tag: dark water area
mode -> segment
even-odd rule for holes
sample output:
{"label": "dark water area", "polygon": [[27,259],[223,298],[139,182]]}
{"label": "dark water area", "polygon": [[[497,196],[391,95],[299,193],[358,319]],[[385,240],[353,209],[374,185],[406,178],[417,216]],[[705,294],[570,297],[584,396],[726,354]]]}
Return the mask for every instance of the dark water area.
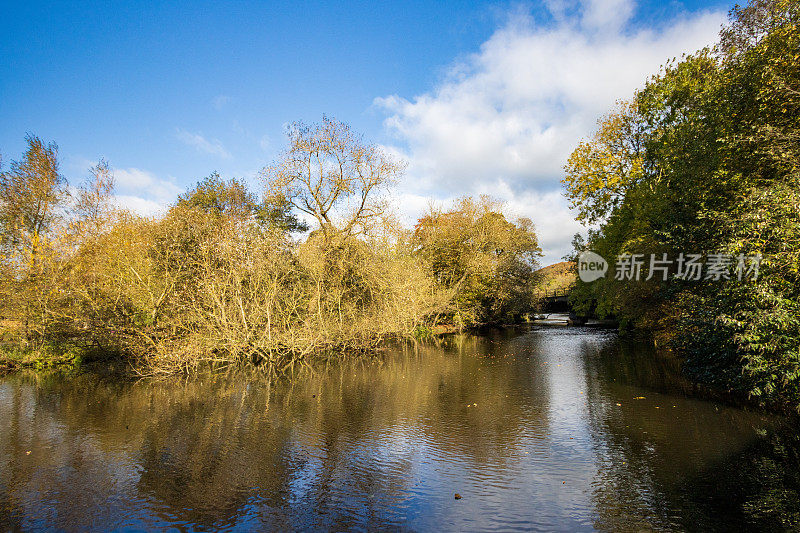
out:
{"label": "dark water area", "polygon": [[160,381],[134,381],[87,372],[71,376],[16,374],[0,379],[0,530],[339,530],[489,531],[498,530],[589,531],[667,531],[796,530],[800,521],[800,445],[796,420],[701,399],[680,376],[678,361],[656,357],[646,345],[621,342],[614,333],[584,328],[544,328],[505,330],[479,336],[452,336],[434,345],[392,347],[379,357],[359,358],[303,371],[291,381],[271,382],[259,374],[239,371]]}

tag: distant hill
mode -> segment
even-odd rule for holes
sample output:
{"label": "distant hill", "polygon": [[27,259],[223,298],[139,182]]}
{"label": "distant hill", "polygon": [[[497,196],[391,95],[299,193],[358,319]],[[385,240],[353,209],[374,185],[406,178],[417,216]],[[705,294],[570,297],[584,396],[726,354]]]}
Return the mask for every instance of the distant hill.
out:
{"label": "distant hill", "polygon": [[540,281],[537,287],[537,291],[546,292],[559,291],[566,289],[576,282],[575,263],[570,261],[564,261],[541,268],[536,272],[540,277]]}

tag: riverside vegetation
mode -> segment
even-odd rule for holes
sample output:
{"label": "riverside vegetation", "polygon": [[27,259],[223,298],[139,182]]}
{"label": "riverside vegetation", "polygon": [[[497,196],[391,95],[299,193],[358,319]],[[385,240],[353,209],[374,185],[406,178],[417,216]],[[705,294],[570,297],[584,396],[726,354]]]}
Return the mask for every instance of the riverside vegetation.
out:
{"label": "riverside vegetation", "polygon": [[669,63],[639,91],[601,121],[594,137],[580,144],[566,164],[565,190],[583,221],[597,225],[586,242],[576,239],[577,250],[592,249],[610,261],[623,252],[675,256],[682,253],[762,255],[758,280],[687,281],[674,278],[667,281],[620,282],[610,278],[578,285],[572,297],[577,310],[616,315],[622,324],[652,332],[658,344],[672,347],[685,357],[685,369],[696,380],[767,403],[776,403],[800,410],[800,7],[797,0],[753,0],[747,7],[735,7],[717,45]]}
{"label": "riverside vegetation", "polygon": [[[345,124],[326,118],[320,124],[295,124],[288,131],[288,147],[280,159],[262,170],[263,194],[254,194],[241,180],[221,178],[216,172],[180,197],[162,217],[147,218],[113,207],[114,175],[107,162],[100,161],[84,184],[73,188],[60,173],[57,146],[29,134],[25,153],[0,174],[0,235],[3,259],[0,269],[1,367],[40,366],[77,362],[87,357],[112,357],[130,362],[139,373],[152,375],[188,371],[202,364],[254,363],[278,372],[317,355],[372,350],[389,337],[427,336],[441,322],[461,327],[514,320],[531,308],[539,245],[530,220],[508,221],[500,204],[487,198],[461,200],[448,209],[432,207],[413,229],[403,229],[392,214],[388,187],[403,173],[403,165],[364,141]],[[301,212],[313,228],[298,218]]]}
{"label": "riverside vegetation", "polygon": [[[161,218],[140,217],[112,207],[113,173],[102,160],[82,187],[70,187],[59,172],[56,146],[29,135],[27,152],[0,174],[0,367],[40,366],[98,356],[121,358],[145,374],[182,372],[206,363],[254,363],[278,371],[322,354],[373,350],[388,338],[429,336],[442,324],[458,328],[517,320],[532,308],[540,249],[530,220],[508,221],[500,204],[488,198],[466,198],[447,208],[431,208],[412,229],[403,228],[392,215],[389,188],[402,174],[404,166],[353,133],[345,124],[325,118],[320,125],[295,124],[289,131],[288,150],[261,173],[263,189],[256,195],[242,181],[211,175],[185,194]],[[610,276],[589,284],[577,282],[570,298],[576,313],[616,316],[623,328],[650,332],[658,345],[672,348],[684,358],[684,370],[697,381],[768,404],[800,408],[800,6],[799,0],[755,0],[734,9],[717,45],[669,62],[638,91],[601,120],[595,136],[579,144],[565,165],[564,187],[581,221],[594,227],[587,240],[575,239],[576,251],[590,249],[611,260],[624,253],[675,257],[681,253],[762,256],[758,279],[684,280],[618,282]]]}

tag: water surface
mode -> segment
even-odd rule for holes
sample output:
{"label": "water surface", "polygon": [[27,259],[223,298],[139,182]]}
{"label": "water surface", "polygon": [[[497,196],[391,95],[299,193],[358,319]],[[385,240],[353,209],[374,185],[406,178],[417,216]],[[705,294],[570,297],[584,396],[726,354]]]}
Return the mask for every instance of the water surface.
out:
{"label": "water surface", "polygon": [[503,530],[724,531],[742,527],[776,530],[795,528],[800,521],[798,491],[800,446],[794,421],[698,398],[680,375],[677,361],[655,357],[645,345],[619,341],[613,333],[584,328],[535,328],[531,330],[506,330],[482,336],[456,336],[434,345],[396,347],[375,358],[361,358],[304,371],[292,381],[273,382],[253,373],[231,372],[162,381],[133,381],[87,372],[72,376],[13,375],[0,379],[0,529],[131,530],[173,527],[179,530]]}

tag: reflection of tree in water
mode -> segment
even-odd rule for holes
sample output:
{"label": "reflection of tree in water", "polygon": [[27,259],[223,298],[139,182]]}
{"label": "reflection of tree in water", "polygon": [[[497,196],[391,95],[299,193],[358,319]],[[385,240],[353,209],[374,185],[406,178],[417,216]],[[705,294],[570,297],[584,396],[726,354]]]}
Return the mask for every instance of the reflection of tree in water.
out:
{"label": "reflection of tree in water", "polygon": [[[302,380],[295,387],[294,393],[303,399],[317,393],[314,405],[295,401],[291,410],[305,438],[305,449],[318,450],[319,460],[312,465],[318,472],[295,512],[314,513],[316,527],[330,527],[332,518],[343,519],[342,498],[350,500],[346,507],[359,509],[363,513],[359,520],[381,517],[378,523],[399,525],[406,517],[401,515],[420,472],[422,456],[461,461],[467,469],[505,471],[509,455],[518,444],[524,425],[531,425],[531,414],[519,397],[531,389],[530,376],[525,387],[520,386],[519,372],[501,345],[496,349],[488,339],[459,338],[448,349],[422,348],[417,352],[391,353],[381,363],[354,370],[350,364],[339,366],[318,379]],[[353,525],[336,522],[336,526]]]}
{"label": "reflection of tree in water", "polygon": [[[763,529],[791,528],[798,521],[798,439],[782,419],[691,399],[670,391],[685,391],[671,361],[656,359],[639,346],[619,348],[612,337],[566,330],[513,337],[514,333],[489,333],[484,337],[453,336],[434,345],[393,347],[383,356],[323,364],[291,381],[269,382],[261,376],[232,372],[182,380],[133,382],[86,373],[68,378],[17,375],[0,383],[0,528],[78,528],[90,520],[99,528],[156,528],[168,523],[191,528],[334,529],[413,526],[423,529],[443,520],[454,528],[465,515],[448,516],[453,491],[481,496],[459,510],[493,517],[500,512],[527,519],[534,510],[514,511],[532,501],[548,517],[565,511],[564,501],[582,503],[584,493],[551,490],[563,485],[550,468],[567,468],[589,482],[596,528],[615,530],[723,530],[741,523]],[[558,462],[585,459],[587,470]],[[575,448],[552,448],[569,437]],[[577,432],[589,426],[585,441]]]}
{"label": "reflection of tree in water", "polygon": [[593,486],[597,528],[605,530],[673,530],[728,531],[747,527],[773,531],[796,528],[798,521],[800,478],[800,440],[792,429],[792,424],[781,418],[698,400],[683,395],[692,389],[681,376],[679,362],[673,359],[661,358],[637,345],[613,343],[600,348],[586,346],[583,353],[589,397],[588,409],[598,467]]}
{"label": "reflection of tree in water", "polygon": [[[34,485],[48,491],[53,513],[25,508],[24,515],[40,515],[43,524],[81,524],[92,518],[95,524],[112,527],[133,523],[141,527],[176,521],[214,528],[245,524],[281,528],[305,526],[338,529],[369,524],[398,525],[420,472],[422,455],[459,461],[467,471],[506,471],[513,452],[524,436],[546,433],[547,391],[526,357],[515,357],[505,339],[465,337],[452,337],[441,346],[397,347],[381,358],[356,359],[309,372],[294,381],[274,383],[234,372],[184,380],[128,382],[86,374],[64,380],[27,382],[14,389],[35,391],[18,406],[4,409],[21,425],[29,424],[31,434],[50,440],[35,449],[36,460],[18,472],[5,470],[1,478],[13,480],[3,498],[9,502],[0,513],[9,517],[30,495],[25,493]],[[19,436],[0,437],[0,452],[19,455]]]}
{"label": "reflection of tree in water", "polygon": [[30,476],[15,459],[22,456],[25,451],[21,448],[25,437],[21,434],[20,417],[10,415],[20,412],[22,401],[22,391],[19,387],[7,391],[11,393],[0,397],[0,419],[7,422],[0,434],[0,477],[0,529],[18,531],[22,529],[23,515],[22,509],[15,505],[8,481],[12,479],[20,479],[24,485],[30,483]]}
{"label": "reflection of tree in water", "polygon": [[656,352],[651,343],[628,339],[619,339],[615,337],[600,346],[585,346],[582,355],[586,361],[585,366],[597,383],[609,387],[630,386],[671,393],[680,392],[688,394],[695,392],[695,385],[681,374],[681,360],[668,352]]}
{"label": "reflection of tree in water", "polygon": [[[735,528],[768,531],[800,531],[800,436],[797,432],[797,426],[789,424],[770,435],[765,435],[742,452],[726,459],[694,479],[687,479],[679,490],[680,502],[690,510],[689,516],[704,517],[703,521],[694,523],[708,523],[707,530],[731,531]],[[711,517],[723,516],[722,521]],[[685,527],[690,527],[690,523],[686,520]]]}
{"label": "reflection of tree in water", "polygon": [[0,401],[0,455],[8,461],[0,469],[0,478],[4,483],[2,499],[9,503],[0,509],[0,530],[7,517],[17,517],[23,529],[37,529],[51,527],[55,524],[80,524],[86,521],[86,511],[93,510],[95,519],[103,523],[116,511],[115,502],[108,502],[108,494],[126,482],[125,475],[111,475],[123,463],[120,452],[112,446],[106,454],[97,447],[102,434],[89,435],[74,421],[95,401],[100,405],[104,404],[102,396],[94,400],[85,394],[92,389],[86,385],[92,381],[79,376],[74,378],[72,388],[64,395],[61,390],[62,377],[35,375],[15,376],[3,382],[3,392],[11,394],[14,400],[10,402]]}

